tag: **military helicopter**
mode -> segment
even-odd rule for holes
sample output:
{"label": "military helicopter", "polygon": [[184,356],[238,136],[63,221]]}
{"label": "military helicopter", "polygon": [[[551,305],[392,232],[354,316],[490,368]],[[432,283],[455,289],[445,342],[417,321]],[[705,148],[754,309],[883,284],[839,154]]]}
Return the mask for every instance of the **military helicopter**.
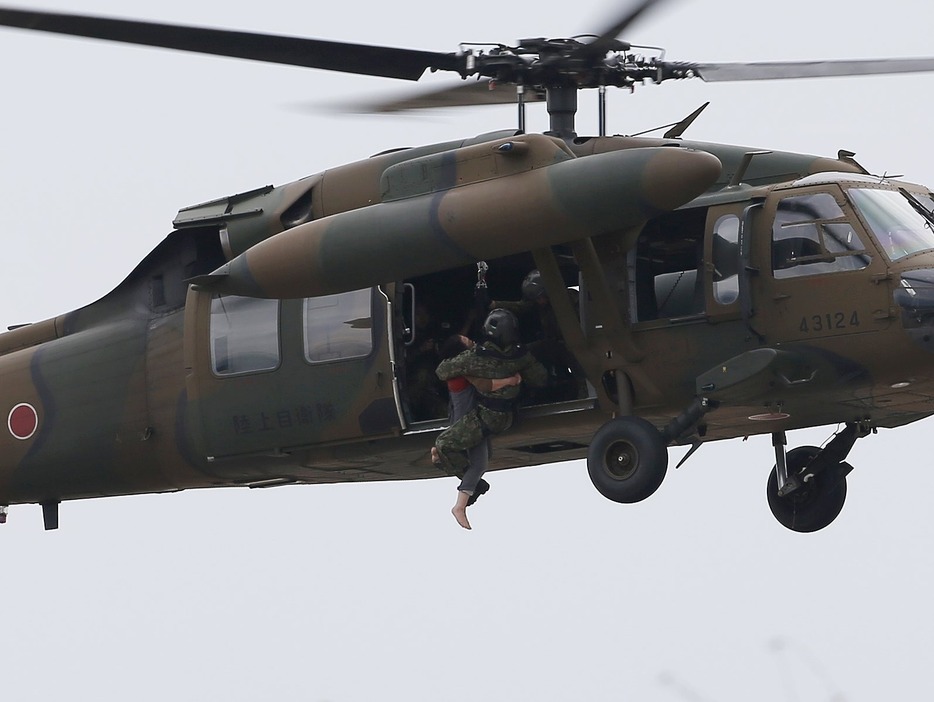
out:
{"label": "military helicopter", "polygon": [[[641,2],[592,38],[525,40],[439,53],[2,8],[1,25],[400,79],[417,79],[426,70],[450,71],[470,80],[453,88],[378,107],[384,109],[508,100],[517,104],[517,128],[432,145],[393,150],[281,186],[262,188],[184,208],[174,220],[175,229],[114,291],[89,306],[0,335],[0,364],[7,421],[0,467],[0,504],[40,503],[47,528],[56,528],[61,500],[205,487],[277,485],[439,477],[427,450],[446,422],[443,406],[416,396],[425,313],[445,331],[464,325],[479,281],[495,300],[517,299],[529,270],[537,269],[566,347],[577,363],[552,368],[555,382],[546,392],[526,399],[517,428],[497,440],[494,465],[498,469],[586,457],[591,479],[605,497],[625,504],[648,498],[668,472],[668,447],[760,434],[772,435],[776,461],[766,489],[774,516],[789,529],[812,532],[834,521],[845,500],[848,453],[859,436],[928,416],[934,202],[927,188],[869,174],[845,151],[835,159],[688,141],[681,137],[695,113],[658,138],[609,136],[581,137],[576,132],[577,91],[697,78],[739,80],[934,70],[934,59],[763,64],[699,64],[645,56],[617,37],[657,2]],[[846,426],[828,446],[785,450],[788,430],[832,424]],[[552,123],[545,134],[526,133],[524,103],[544,99]]]}

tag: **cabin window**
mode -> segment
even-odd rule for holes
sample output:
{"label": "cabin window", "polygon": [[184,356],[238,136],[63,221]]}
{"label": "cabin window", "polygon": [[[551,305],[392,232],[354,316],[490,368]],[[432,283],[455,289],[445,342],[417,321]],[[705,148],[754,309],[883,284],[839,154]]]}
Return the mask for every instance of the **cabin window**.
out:
{"label": "cabin window", "polygon": [[635,319],[641,322],[658,319],[695,318],[705,313],[705,299],[702,270],[704,232],[706,227],[707,210],[702,208],[666,213],[647,222],[640,235],[630,262],[630,281],[635,280]]}
{"label": "cabin window", "polygon": [[280,361],[278,326],[279,301],[245,297],[216,295],[211,302],[210,330],[212,362],[214,373],[221,376],[275,369]]}
{"label": "cabin window", "polygon": [[863,269],[869,265],[870,258],[861,239],[847,220],[844,212],[830,193],[815,193],[785,198],[779,202],[772,230],[772,265],[774,276],[778,279]]}
{"label": "cabin window", "polygon": [[654,277],[654,290],[657,303],[657,317],[662,318],[689,316],[703,313],[703,290],[699,283],[698,269],[688,269],[659,274]]}
{"label": "cabin window", "polygon": [[848,192],[849,197],[865,220],[889,259],[894,261],[919,252],[934,249],[934,214],[931,210],[934,205],[930,196],[899,191],[858,188],[850,188]]}
{"label": "cabin window", "polygon": [[304,302],[304,337],[305,359],[312,363],[321,363],[367,356],[373,348],[372,333],[372,309],[371,288],[344,293],[307,299]]}
{"label": "cabin window", "polygon": [[738,216],[732,214],[719,217],[714,226],[714,234],[712,251],[713,271],[713,292],[715,303],[722,305],[729,305],[735,302],[739,296],[739,241],[740,221]]}

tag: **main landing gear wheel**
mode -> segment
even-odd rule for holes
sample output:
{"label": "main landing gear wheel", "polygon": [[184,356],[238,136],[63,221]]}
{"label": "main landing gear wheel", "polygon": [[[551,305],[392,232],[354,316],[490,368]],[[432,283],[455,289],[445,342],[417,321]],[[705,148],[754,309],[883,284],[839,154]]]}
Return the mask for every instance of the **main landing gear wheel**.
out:
{"label": "main landing gear wheel", "polygon": [[666,475],[668,460],[667,448],[661,433],[648,421],[639,417],[630,416],[612,420],[601,427],[595,434],[588,449],[587,464],[590,477],[597,490],[608,499],[621,503],[634,503],[645,499],[657,490]]}
{"label": "main landing gear wheel", "polygon": [[768,481],[767,492],[768,503],[775,518],[788,529],[799,532],[814,532],[827,526],[838,516],[844,504],[847,490],[845,475],[853,469],[845,461],[829,467],[816,475],[807,473],[806,467],[822,449],[811,446],[803,446],[787,452],[786,462],[789,478],[796,478],[801,486],[783,497],[778,495],[777,469],[773,467]]}

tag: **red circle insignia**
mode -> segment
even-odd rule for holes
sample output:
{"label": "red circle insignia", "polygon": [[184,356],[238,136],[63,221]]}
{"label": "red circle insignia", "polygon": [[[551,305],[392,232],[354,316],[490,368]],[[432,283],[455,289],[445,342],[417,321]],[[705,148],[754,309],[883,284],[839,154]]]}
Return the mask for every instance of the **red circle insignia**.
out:
{"label": "red circle insignia", "polygon": [[8,427],[11,434],[16,438],[22,440],[30,438],[35,432],[38,426],[38,415],[36,409],[31,405],[27,403],[20,403],[13,407],[8,416]]}

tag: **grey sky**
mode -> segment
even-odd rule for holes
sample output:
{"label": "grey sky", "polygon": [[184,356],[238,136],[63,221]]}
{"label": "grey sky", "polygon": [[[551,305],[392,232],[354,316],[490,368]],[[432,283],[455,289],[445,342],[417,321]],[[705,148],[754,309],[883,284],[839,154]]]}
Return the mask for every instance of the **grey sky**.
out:
{"label": "grey sky", "polygon": [[[198,492],[65,503],[59,532],[43,533],[38,507],[14,507],[1,533],[0,690],[8,699],[368,701],[373,700],[763,700],[923,700],[934,694],[928,669],[934,649],[929,497],[934,487],[928,443],[930,422],[866,438],[855,446],[847,506],[835,524],[815,535],[792,534],[772,520],[764,489],[773,458],[767,436],[707,446],[668,479],[653,499],[631,507],[612,504],[595,493],[580,462],[492,474],[492,489],[470,514],[475,530],[464,533],[450,517],[455,481]],[[37,321],[89,303],[112,289],[168,232],[179,207],[271,183],[285,182],[389,148],[441,141],[515,125],[510,107],[387,118],[297,112],[290,107],[307,101],[336,102],[416,87],[405,83],[5,31],[0,35],[2,107],[0,325]],[[610,131],[634,132],[680,119],[708,99],[713,103],[687,134],[690,138],[830,155],[847,148],[869,169],[934,184],[929,143],[934,75],[746,84],[665,84],[611,96]],[[608,2],[445,5],[419,0],[322,4],[279,0],[242,4],[203,0],[50,0],[39,7],[446,51],[463,41],[501,41],[589,32],[604,25]],[[933,55],[930,6],[902,0],[883,3],[793,0],[754,8],[748,1],[673,1],[625,35],[633,43],[664,45],[671,60],[730,61]],[[578,132],[595,132],[594,94],[582,95]],[[821,444],[833,429],[792,433],[790,445]],[[546,126],[541,108],[530,113],[530,129]]]}

